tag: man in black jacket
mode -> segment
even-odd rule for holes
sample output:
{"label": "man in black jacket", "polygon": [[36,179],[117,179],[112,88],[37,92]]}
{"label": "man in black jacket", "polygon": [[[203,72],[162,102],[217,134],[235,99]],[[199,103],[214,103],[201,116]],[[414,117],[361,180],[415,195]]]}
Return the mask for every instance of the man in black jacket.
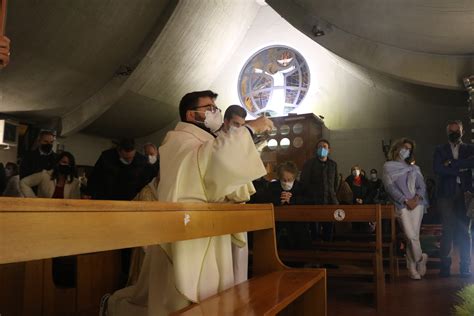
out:
{"label": "man in black jacket", "polygon": [[40,172],[43,170],[51,170],[56,163],[57,155],[53,150],[53,146],[55,139],[55,132],[48,130],[42,130],[38,137],[38,148],[34,150],[27,152],[22,158],[20,166],[20,178],[23,178],[35,173]]}
{"label": "man in black jacket", "polygon": [[[338,184],[338,178],[337,163],[329,158],[328,156],[330,152],[330,142],[322,138],[317,144],[316,148],[315,157],[312,158],[305,162],[301,175],[301,181],[303,189],[304,202],[307,204],[323,205],[330,204],[339,204],[336,195]],[[321,225],[323,229],[323,240],[330,240],[332,235],[332,223],[322,223]],[[318,236],[317,227],[313,226],[312,234],[314,239]]]}
{"label": "man in black jacket", "polygon": [[156,176],[153,166],[149,164],[147,158],[136,151],[134,141],[130,139],[123,139],[116,148],[110,149],[103,152],[96,163],[88,181],[88,192],[92,199],[107,200],[132,200],[140,190]]}

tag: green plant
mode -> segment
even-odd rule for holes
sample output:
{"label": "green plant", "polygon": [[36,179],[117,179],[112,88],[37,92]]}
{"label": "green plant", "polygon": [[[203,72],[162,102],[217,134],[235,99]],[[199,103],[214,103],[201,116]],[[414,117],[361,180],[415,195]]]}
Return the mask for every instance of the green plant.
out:
{"label": "green plant", "polygon": [[460,303],[459,304],[454,306],[454,315],[457,316],[473,316],[474,314],[474,284],[465,287],[458,292],[457,295],[460,301]]}

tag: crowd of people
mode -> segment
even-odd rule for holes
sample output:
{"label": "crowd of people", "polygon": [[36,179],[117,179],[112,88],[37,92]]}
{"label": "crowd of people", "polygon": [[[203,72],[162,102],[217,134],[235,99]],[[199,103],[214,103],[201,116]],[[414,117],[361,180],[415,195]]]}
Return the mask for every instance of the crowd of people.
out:
{"label": "crowd of people", "polygon": [[[122,139],[114,147],[101,153],[88,179],[79,179],[74,154],[65,151],[56,153],[53,149],[55,134],[49,130],[40,132],[35,148],[24,155],[19,165],[10,162],[0,169],[0,189],[4,196],[66,199],[133,200],[188,202],[272,203],[276,205],[312,204],[319,205],[342,204],[394,204],[401,229],[405,232],[407,267],[411,278],[419,281],[426,272],[427,255],[422,250],[419,239],[421,222],[426,209],[434,195],[428,192],[421,170],[415,163],[415,142],[405,137],[393,143],[380,176],[376,169],[371,169],[368,175],[359,165],[354,165],[346,178],[338,172],[337,163],[330,158],[332,149],[330,142],[324,138],[318,141],[313,157],[305,162],[300,172],[292,161],[282,162],[276,170],[276,180],[267,181],[268,171],[261,160],[259,151],[265,142],[259,135],[274,128],[270,119],[264,117],[249,122],[245,122],[246,112],[241,106],[229,106],[223,118],[220,110],[214,103],[217,95],[210,90],[185,94],[180,104],[181,122],[166,137],[159,150],[155,144],[146,143],[140,153],[132,139]],[[434,156],[434,170],[438,177],[437,205],[440,211],[444,230],[441,242],[441,276],[450,276],[452,243],[459,243],[461,256],[460,271],[462,276],[470,276],[470,219],[466,214],[466,194],[472,191],[473,146],[461,142],[463,130],[461,121],[453,121],[447,125],[448,143],[436,148]],[[199,288],[199,277],[193,283],[179,284],[155,289],[169,294],[170,304],[165,310],[170,311],[200,298],[193,295],[202,290],[206,293],[214,293],[226,286],[246,278],[246,268],[237,273],[234,267],[247,265],[238,264],[246,241],[246,234],[235,234],[228,241],[225,236],[211,244],[206,239],[174,243],[169,246],[148,247],[147,255],[156,259],[168,256],[172,262],[202,262],[200,269],[218,259],[206,258],[210,252],[226,252],[232,243],[233,266],[223,257],[216,262],[225,271],[234,270],[234,277],[210,291]],[[335,227],[330,223],[283,223],[277,227],[278,245],[288,247],[299,247],[310,244],[312,239],[332,240]],[[119,310],[135,310],[122,298],[133,293],[122,292],[112,296],[110,303]],[[202,273],[186,265],[168,266],[159,268],[190,278],[192,273]],[[143,263],[142,274],[149,273],[149,279],[135,276],[138,288],[148,286],[156,274],[154,268]],[[352,230],[369,231],[374,228],[370,222],[366,225],[352,226]],[[213,272],[207,271],[207,277],[219,279]]]}

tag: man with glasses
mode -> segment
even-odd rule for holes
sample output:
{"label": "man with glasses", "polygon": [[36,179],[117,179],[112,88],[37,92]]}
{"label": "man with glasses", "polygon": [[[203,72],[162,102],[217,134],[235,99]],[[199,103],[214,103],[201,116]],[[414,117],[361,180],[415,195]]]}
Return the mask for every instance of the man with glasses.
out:
{"label": "man with glasses", "polygon": [[[158,200],[168,202],[195,202],[242,203],[248,201],[255,190],[252,181],[261,177],[267,173],[252,139],[253,133],[261,133],[272,130],[273,124],[268,118],[262,117],[232,131],[215,133],[223,124],[221,110],[214,104],[218,94],[208,90],[188,93],[181,100],[179,110],[181,120],[174,129],[167,134],[160,148],[161,179],[158,189]],[[107,309],[107,315],[167,315],[190,304],[204,299],[247,279],[247,257],[246,232],[237,234],[197,239],[153,246],[149,246],[138,282],[133,289],[127,288],[117,292],[109,298],[103,298],[102,311]]]}

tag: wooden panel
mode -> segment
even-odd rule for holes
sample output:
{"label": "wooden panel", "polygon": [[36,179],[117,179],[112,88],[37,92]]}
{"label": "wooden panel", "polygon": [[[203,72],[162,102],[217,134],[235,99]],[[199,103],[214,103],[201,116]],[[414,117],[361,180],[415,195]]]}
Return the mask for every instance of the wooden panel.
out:
{"label": "wooden panel", "polygon": [[12,264],[0,265],[0,314],[5,315],[18,316],[22,316],[23,292],[25,273],[25,263],[14,263]]}
{"label": "wooden panel", "polygon": [[56,287],[53,281],[53,270],[52,259],[44,260],[43,289],[43,315],[54,316],[72,316],[75,314],[76,306],[76,288],[64,288]]}
{"label": "wooden panel", "polygon": [[1,198],[0,203],[0,264],[14,262],[126,248],[182,240],[274,228],[272,205],[212,204],[197,204],[146,202],[34,199]]}
{"label": "wooden panel", "polygon": [[[319,282],[325,290],[325,271],[321,269],[291,269],[271,273],[260,277],[255,278],[235,286],[217,295],[205,300],[197,305],[193,305],[171,315],[178,315],[188,316],[197,315],[201,316],[208,315],[275,315]],[[325,315],[325,303],[318,308],[312,306],[311,312],[316,311],[318,312],[311,315]],[[325,302],[325,293],[320,293],[321,288],[319,286],[317,292],[310,292],[313,296],[317,294],[324,297]],[[319,302],[319,300],[314,298],[313,303]],[[309,313],[303,313],[302,315],[310,315]]]}
{"label": "wooden panel", "polygon": [[358,222],[377,221],[377,216],[376,205],[294,205],[290,206],[283,206],[275,207],[275,217],[276,221],[297,222],[320,221],[336,221],[334,214],[336,210],[341,209],[345,211],[345,218],[340,222]]}

